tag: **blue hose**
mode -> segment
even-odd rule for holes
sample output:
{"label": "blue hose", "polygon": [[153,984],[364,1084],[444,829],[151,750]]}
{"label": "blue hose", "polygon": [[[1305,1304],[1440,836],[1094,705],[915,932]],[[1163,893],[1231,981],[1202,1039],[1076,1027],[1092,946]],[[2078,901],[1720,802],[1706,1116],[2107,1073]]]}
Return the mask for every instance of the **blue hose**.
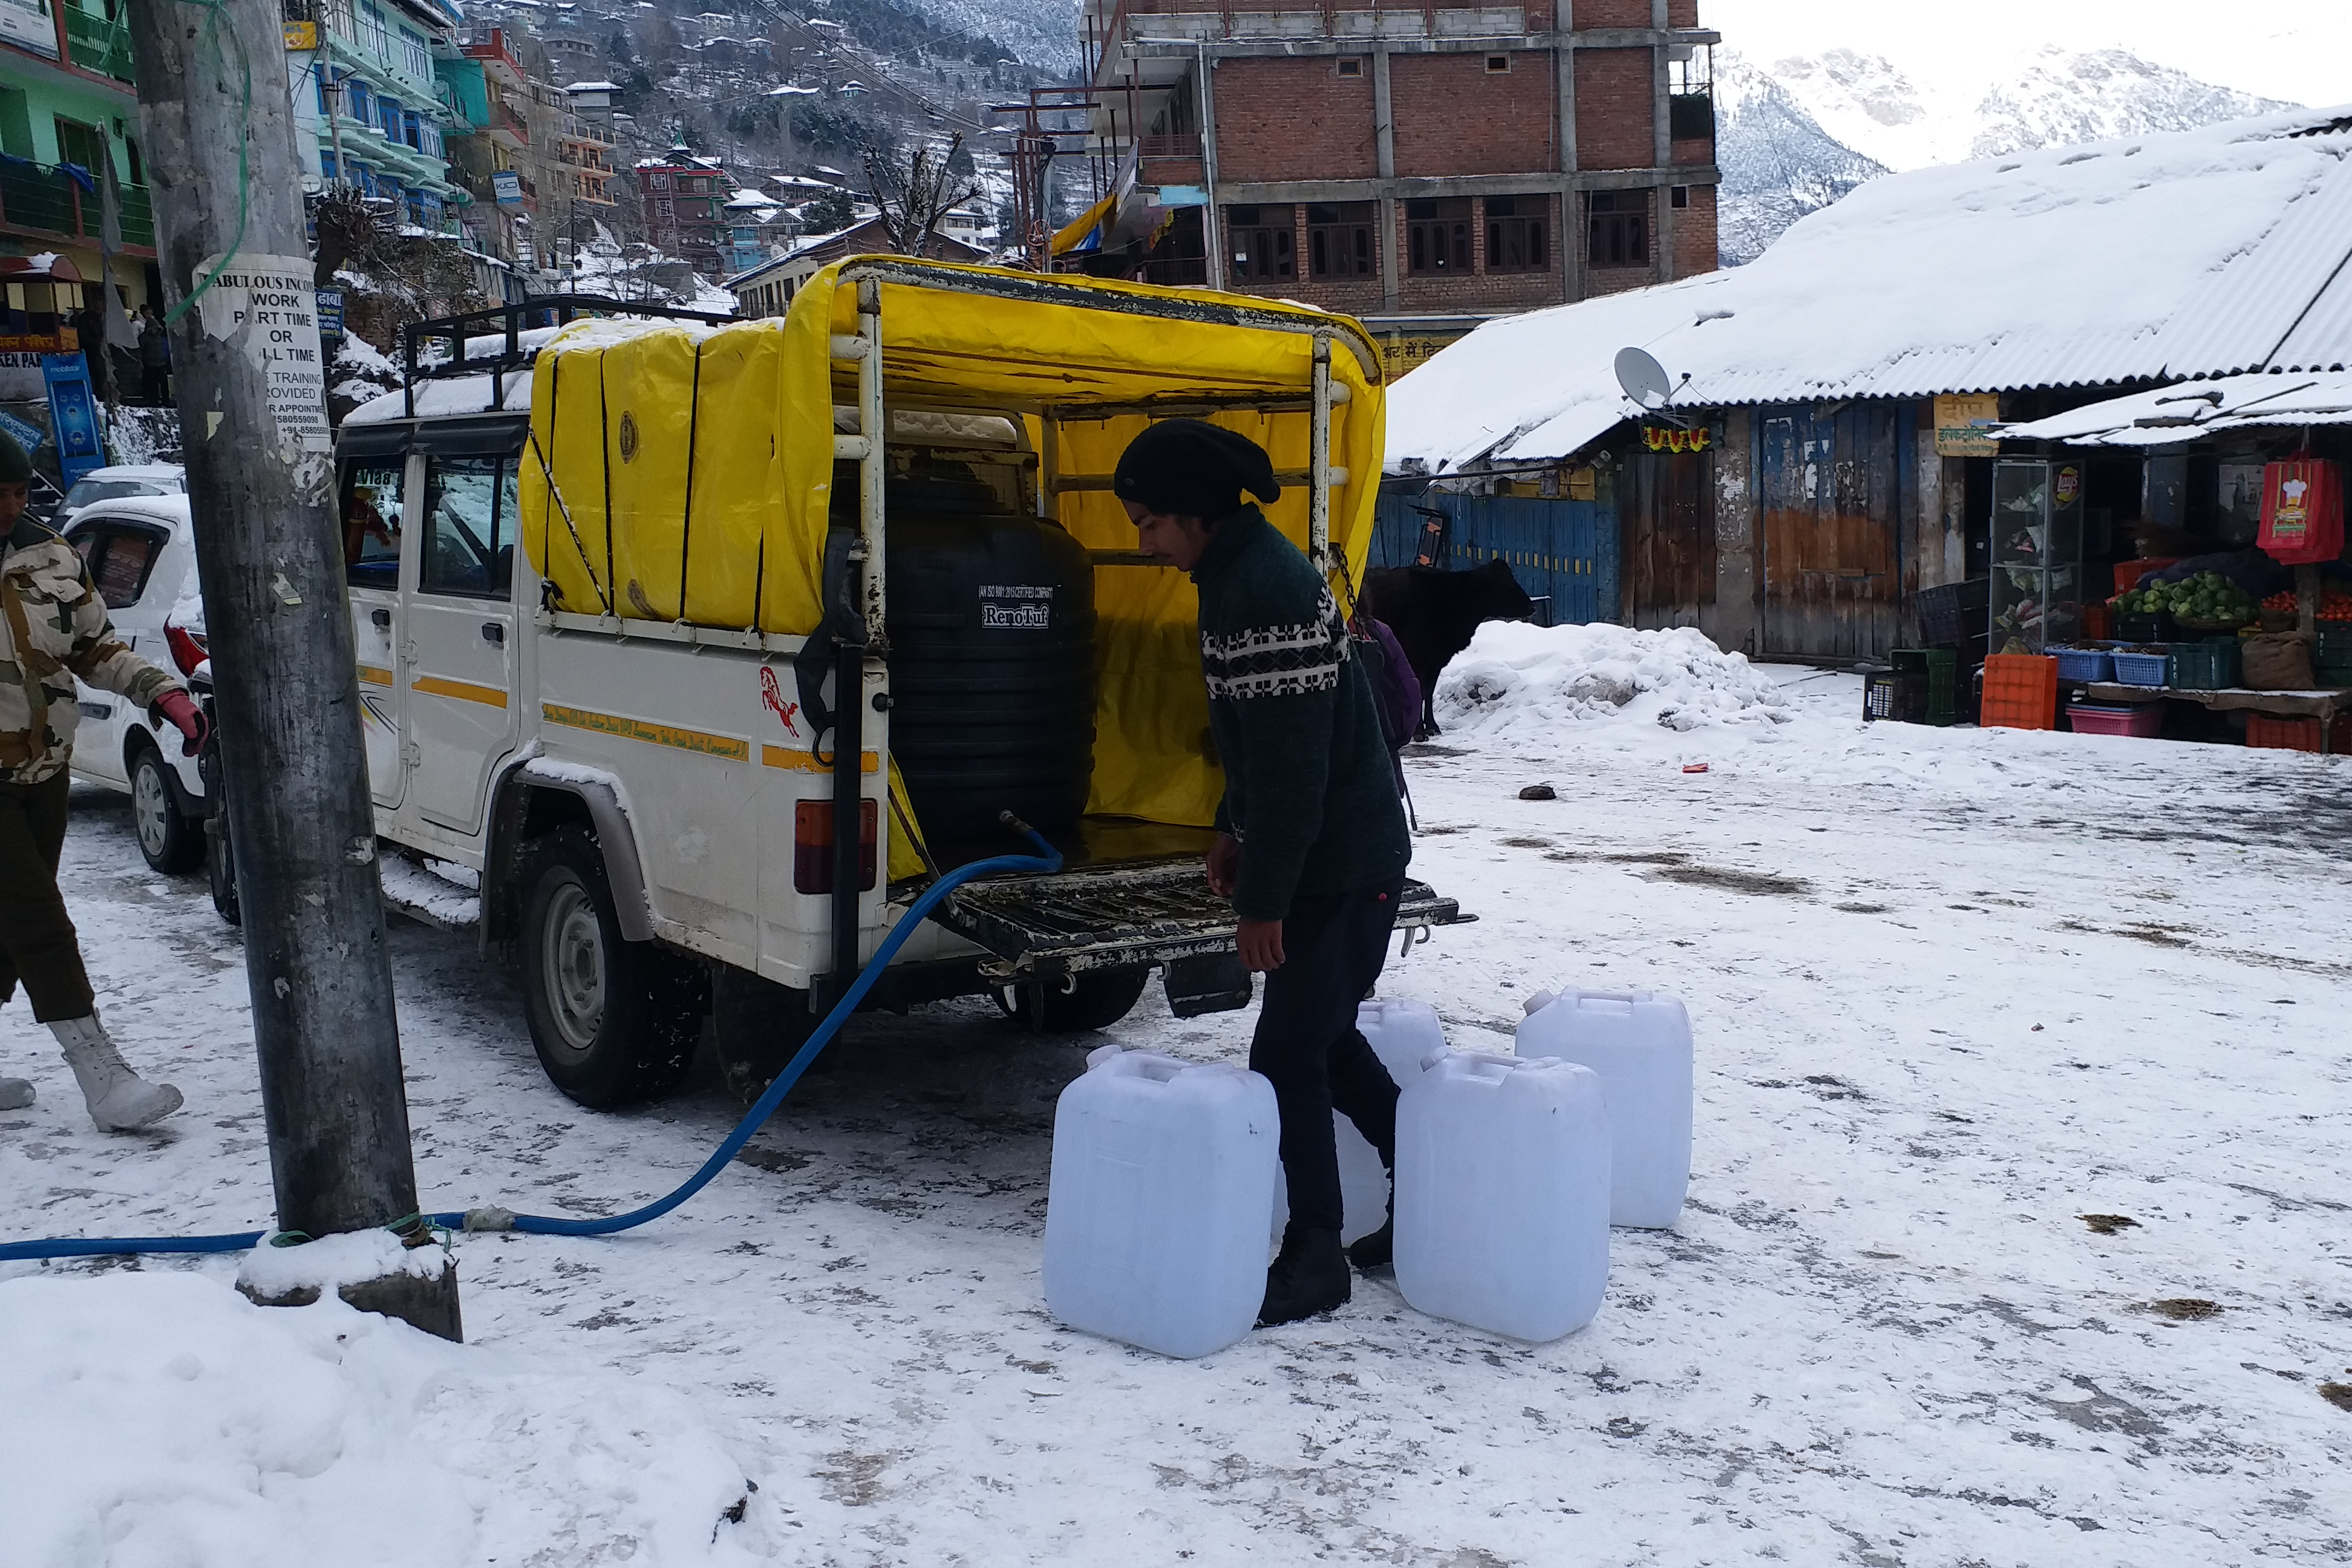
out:
{"label": "blue hose", "polygon": [[[626,1214],[593,1219],[572,1219],[521,1214],[475,1228],[506,1228],[535,1234],[584,1236],[614,1234],[648,1223],[684,1204],[723,1170],[772,1114],[875,984],[891,958],[934,908],[963,882],[992,872],[1058,872],[1064,859],[1040,834],[1020,824],[1038,855],[988,858],[947,872],[927,889],[881,941],[874,955],[791,1060],[719,1146],[693,1175],[668,1194]],[[74,1257],[244,1251],[258,1246],[272,1233],[258,1231],[210,1237],[42,1240],[0,1244],[0,1262]],[[422,1216],[432,1225],[454,1228],[467,1225],[467,1212],[452,1211]]]}

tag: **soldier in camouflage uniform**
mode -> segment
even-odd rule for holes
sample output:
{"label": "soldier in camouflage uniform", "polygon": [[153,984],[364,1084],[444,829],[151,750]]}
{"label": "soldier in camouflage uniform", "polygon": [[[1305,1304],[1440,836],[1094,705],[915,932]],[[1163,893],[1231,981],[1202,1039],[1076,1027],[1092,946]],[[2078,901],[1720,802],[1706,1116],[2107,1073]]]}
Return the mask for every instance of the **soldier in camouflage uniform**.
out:
{"label": "soldier in camouflage uniform", "polygon": [[[33,470],[22,446],[0,432],[0,1004],[23,982],[37,1020],[55,1034],[100,1130],[127,1131],[147,1126],[179,1109],[183,1099],[176,1088],[145,1082],[127,1065],[98,1020],[91,989],[56,878],[68,812],[70,752],[79,710],[75,678],[123,697],[182,731],[190,755],[199,748],[205,721],[180,682],[137,656],[115,637],[105,609],[75,548],[25,514]],[[34,1088],[25,1079],[0,1078],[0,1110],[32,1105]]]}

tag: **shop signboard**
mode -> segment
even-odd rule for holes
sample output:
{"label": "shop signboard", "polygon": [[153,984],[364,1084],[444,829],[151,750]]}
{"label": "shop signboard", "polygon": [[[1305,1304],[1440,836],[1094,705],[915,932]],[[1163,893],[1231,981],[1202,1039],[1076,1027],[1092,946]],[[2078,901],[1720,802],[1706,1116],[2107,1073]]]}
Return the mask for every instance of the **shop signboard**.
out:
{"label": "shop signboard", "polygon": [[316,291],[318,330],[321,337],[340,338],[344,335],[344,293],[341,288],[320,288]]}
{"label": "shop signboard", "polygon": [[314,52],[319,48],[318,24],[315,20],[287,20],[282,23],[284,47],[288,51]]}
{"label": "shop signboard", "polygon": [[1392,381],[1424,363],[1465,334],[1450,333],[1442,335],[1418,335],[1391,334],[1381,339],[1386,376]]}
{"label": "shop signboard", "polygon": [[57,26],[47,5],[41,0],[0,0],[0,41],[52,60],[59,58]]}
{"label": "shop signboard", "polygon": [[1988,429],[2000,421],[1998,395],[1937,395],[1934,401],[1937,454],[1945,457],[1998,457],[2000,452],[1999,441]]}
{"label": "shop signboard", "polygon": [[497,171],[492,174],[491,178],[496,203],[501,205],[520,205],[522,198],[520,173],[511,171]]}
{"label": "shop signboard", "polygon": [[0,349],[0,401],[30,402],[46,400],[47,384],[42,367],[42,353]]}
{"label": "shop signboard", "polygon": [[4,411],[0,411],[0,429],[16,440],[29,454],[48,440],[47,432],[28,421]]}
{"label": "shop signboard", "polygon": [[79,353],[45,355],[43,363],[62,480],[68,488],[89,470],[105,465],[97,407],[89,379],[87,361]]}

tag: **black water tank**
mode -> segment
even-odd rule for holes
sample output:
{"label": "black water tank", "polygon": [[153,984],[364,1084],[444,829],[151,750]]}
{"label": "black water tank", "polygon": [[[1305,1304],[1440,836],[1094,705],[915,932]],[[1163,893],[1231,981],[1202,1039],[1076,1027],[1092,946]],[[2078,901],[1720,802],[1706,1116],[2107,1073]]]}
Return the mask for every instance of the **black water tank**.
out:
{"label": "black water tank", "polygon": [[1007,849],[996,815],[1006,808],[1049,834],[1074,826],[1084,812],[1091,782],[1096,689],[1093,571],[1088,551],[1056,525],[998,510],[987,488],[894,481],[886,491],[887,624],[891,696],[890,742],[925,838],[940,855],[959,858],[958,848]]}

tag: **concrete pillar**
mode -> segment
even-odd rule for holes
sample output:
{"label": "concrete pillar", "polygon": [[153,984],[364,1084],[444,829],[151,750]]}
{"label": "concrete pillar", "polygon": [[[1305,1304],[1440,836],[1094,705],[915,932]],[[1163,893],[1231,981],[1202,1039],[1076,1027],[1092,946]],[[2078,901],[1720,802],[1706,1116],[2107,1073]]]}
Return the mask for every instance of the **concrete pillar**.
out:
{"label": "concrete pillar", "polygon": [[[1395,178],[1393,113],[1390,55],[1384,43],[1375,40],[1372,58],[1378,174],[1384,185]],[[1379,249],[1384,310],[1392,314],[1400,310],[1399,253],[1401,228],[1395,196],[1384,193],[1377,201],[1381,238]]]}
{"label": "concrete pillar", "polygon": [[1726,650],[1759,652],[1759,563],[1758,557],[1759,521],[1753,464],[1755,423],[1751,409],[1736,407],[1724,415],[1722,442],[1714,460],[1717,569],[1714,639]]}

